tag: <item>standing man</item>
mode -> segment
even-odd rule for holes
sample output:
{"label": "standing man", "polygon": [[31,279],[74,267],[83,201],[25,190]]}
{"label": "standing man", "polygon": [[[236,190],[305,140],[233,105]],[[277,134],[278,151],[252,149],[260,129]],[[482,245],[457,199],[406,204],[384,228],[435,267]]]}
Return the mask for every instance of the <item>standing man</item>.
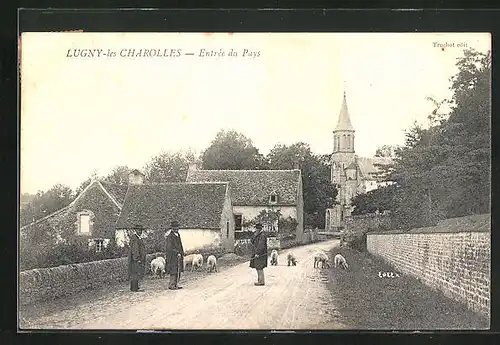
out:
{"label": "standing man", "polygon": [[264,286],[265,284],[264,272],[263,270],[267,265],[268,254],[267,249],[267,239],[262,229],[262,224],[259,223],[255,225],[256,230],[251,240],[252,246],[252,256],[250,262],[250,267],[256,269],[258,278],[258,281],[253,285],[260,286]]}
{"label": "standing man", "polygon": [[179,232],[179,224],[176,220],[171,223],[171,230],[168,231],[166,235],[166,271],[170,276],[169,289],[173,290],[182,289],[178,284],[180,277],[181,272],[183,272],[184,268],[183,262],[184,260],[184,252],[181,238]]}
{"label": "standing man", "polygon": [[142,233],[144,228],[140,225],[136,225],[134,228],[128,231],[129,239],[128,271],[129,278],[130,284],[130,290],[134,292],[142,291],[139,288],[139,281],[143,278],[145,273],[146,259],[146,255],[145,246],[142,237]]}

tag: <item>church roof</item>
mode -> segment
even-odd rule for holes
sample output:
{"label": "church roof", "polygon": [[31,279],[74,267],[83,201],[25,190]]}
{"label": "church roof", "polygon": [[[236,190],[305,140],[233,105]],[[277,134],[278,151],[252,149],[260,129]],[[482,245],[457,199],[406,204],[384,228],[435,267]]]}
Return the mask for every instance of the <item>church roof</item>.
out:
{"label": "church roof", "polygon": [[359,165],[355,162],[357,161],[355,161],[351,162],[347,167],[346,170],[357,170],[358,166]]}
{"label": "church roof", "polygon": [[276,192],[278,199],[275,205],[288,206],[295,206],[298,202],[297,198],[299,191],[299,183],[301,179],[301,170],[295,170],[193,170],[188,173],[187,182],[218,181],[225,182],[229,182],[231,193],[231,197],[233,205],[244,206],[260,206],[269,204],[270,193]]}
{"label": "church roof", "polygon": [[149,229],[168,229],[172,220],[177,220],[180,224],[180,228],[201,229],[219,229],[228,183],[166,183],[164,184],[130,185],[127,192],[121,213],[115,225],[116,229],[125,229],[140,224]]}
{"label": "church roof", "polygon": [[337,126],[336,125],[335,131],[354,131],[354,128],[351,123],[347,105],[346,96],[345,92],[344,91],[343,101],[339,115]]}
{"label": "church roof", "polygon": [[357,157],[357,163],[361,172],[362,176],[366,178],[375,178],[374,174],[376,174],[381,170],[376,165],[388,165],[393,162],[391,158],[381,157],[365,158],[367,157]]}

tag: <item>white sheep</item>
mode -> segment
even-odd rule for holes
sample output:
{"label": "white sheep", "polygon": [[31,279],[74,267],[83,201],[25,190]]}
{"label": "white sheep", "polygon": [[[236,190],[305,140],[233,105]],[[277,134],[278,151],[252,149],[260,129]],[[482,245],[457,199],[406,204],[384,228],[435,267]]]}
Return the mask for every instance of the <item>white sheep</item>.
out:
{"label": "white sheep", "polygon": [[214,255],[210,255],[207,259],[207,271],[210,272],[218,272],[217,267],[217,260],[215,256]]}
{"label": "white sheep", "polygon": [[202,268],[203,264],[203,256],[200,254],[194,254],[192,262],[192,266],[191,268],[192,272],[195,268],[196,266],[196,269],[201,268]]}
{"label": "white sheep", "polygon": [[196,254],[192,254],[184,256],[183,261],[184,271],[189,266],[187,265],[192,265],[193,261],[194,258]]}
{"label": "white sheep", "polygon": [[314,268],[315,268],[319,267],[319,263],[321,263],[321,268],[326,268],[330,267],[328,255],[323,252],[319,252],[315,254],[314,259]]}
{"label": "white sheep", "polygon": [[153,275],[158,275],[161,279],[165,273],[165,267],[166,263],[164,258],[160,256],[152,260],[150,265],[151,271]]}
{"label": "white sheep", "polygon": [[348,265],[345,258],[340,254],[337,254],[334,258],[334,267],[338,267],[339,266],[346,270],[348,269]]}
{"label": "white sheep", "polygon": [[278,264],[278,260],[279,256],[277,250],[272,250],[271,255],[271,260],[270,264],[273,265],[277,266]]}

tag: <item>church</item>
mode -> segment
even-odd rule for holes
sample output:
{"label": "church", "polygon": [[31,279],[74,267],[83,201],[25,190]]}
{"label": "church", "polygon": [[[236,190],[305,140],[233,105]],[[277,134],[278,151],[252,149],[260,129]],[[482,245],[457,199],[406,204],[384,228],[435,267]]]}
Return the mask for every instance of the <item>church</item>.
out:
{"label": "church", "polygon": [[336,128],[333,132],[333,151],[330,162],[331,166],[331,181],[336,187],[338,191],[335,205],[331,208],[326,210],[325,231],[338,231],[344,228],[346,217],[350,216],[353,209],[352,200],[357,194],[361,194],[377,188],[385,184],[377,174],[379,170],[378,166],[392,163],[391,158],[379,157],[369,158],[357,156],[355,152],[355,130],[351,122],[347,104],[346,95],[344,92],[342,105],[340,111]]}

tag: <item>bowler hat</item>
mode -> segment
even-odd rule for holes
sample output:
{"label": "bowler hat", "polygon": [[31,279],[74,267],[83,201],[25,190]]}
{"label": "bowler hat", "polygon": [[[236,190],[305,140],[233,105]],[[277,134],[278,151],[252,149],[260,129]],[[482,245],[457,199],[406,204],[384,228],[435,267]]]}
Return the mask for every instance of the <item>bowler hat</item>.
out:
{"label": "bowler hat", "polygon": [[179,228],[179,222],[177,221],[172,221],[171,224],[171,228]]}
{"label": "bowler hat", "polygon": [[261,223],[257,223],[255,226],[256,229],[261,230],[262,230],[263,227]]}

